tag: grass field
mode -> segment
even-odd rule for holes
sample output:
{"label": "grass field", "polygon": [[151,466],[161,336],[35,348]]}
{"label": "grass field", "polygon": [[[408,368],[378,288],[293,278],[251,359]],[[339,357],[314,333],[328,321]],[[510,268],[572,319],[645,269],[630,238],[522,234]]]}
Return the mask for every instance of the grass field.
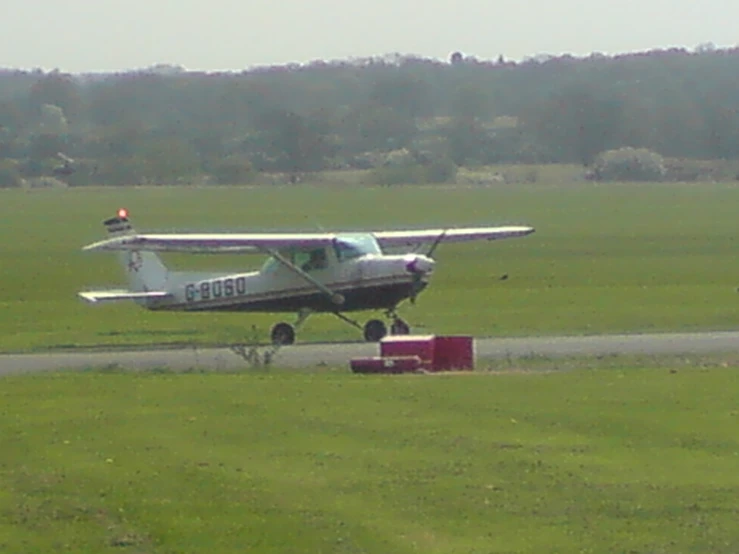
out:
{"label": "grass field", "polygon": [[[537,227],[537,233],[523,239],[493,243],[441,246],[437,253],[439,265],[431,287],[420,296],[416,306],[404,306],[401,311],[419,331],[489,335],[571,334],[736,328],[739,321],[736,289],[738,278],[736,207],[739,203],[739,187],[733,184],[569,185],[508,185],[492,188],[409,187],[306,187],[93,189],[1,192],[0,200],[0,267],[3,271],[0,292],[0,351],[11,351],[78,346],[165,343],[234,343],[250,335],[253,324],[263,339],[281,315],[148,313],[132,305],[90,307],[75,297],[78,290],[124,284],[113,254],[81,253],[80,246],[104,237],[101,221],[121,206],[129,207],[134,225],[143,230],[203,230],[364,229],[451,225],[526,223]],[[359,339],[359,332],[329,315],[309,319],[298,341]],[[224,257],[166,258],[175,267],[219,267],[235,269],[261,264],[261,257]]]}
{"label": "grass field", "polygon": [[739,551],[739,472],[739,414],[736,403],[737,369],[622,369],[452,376],[362,377],[342,373],[196,374],[89,372],[3,378],[0,390],[0,515],[0,552],[151,553],[179,552],[456,553],[532,552],[733,553]]}

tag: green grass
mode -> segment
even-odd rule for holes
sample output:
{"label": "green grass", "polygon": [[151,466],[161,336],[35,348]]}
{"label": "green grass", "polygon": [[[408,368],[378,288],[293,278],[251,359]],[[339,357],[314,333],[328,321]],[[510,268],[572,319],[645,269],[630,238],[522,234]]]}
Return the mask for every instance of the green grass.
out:
{"label": "green grass", "polygon": [[591,552],[735,553],[739,548],[739,473],[739,415],[736,398],[739,376],[735,368],[621,369],[491,375],[368,377],[339,373],[199,374],[88,372],[4,378],[0,394],[0,551],[7,554],[39,552],[119,553],[252,552],[396,553]]}
{"label": "green grass", "polygon": [[[0,290],[0,352],[74,346],[167,343],[230,343],[242,341],[254,324],[263,339],[281,315],[149,313],[133,305],[87,306],[75,296],[78,290],[123,285],[121,271],[112,254],[80,252],[80,246],[104,237],[101,221],[121,206],[129,207],[134,224],[141,230],[254,230],[372,228],[525,223],[535,226],[538,233],[520,240],[443,246],[437,251],[438,269],[431,287],[420,296],[416,306],[403,305],[401,312],[421,332],[508,336],[541,334],[733,329],[739,324],[736,207],[739,203],[739,186],[732,184],[668,184],[616,185],[580,184],[518,184],[490,188],[285,186],[242,188],[155,188],[3,191],[0,195],[0,266],[3,275]],[[330,316],[312,317],[298,336],[301,341],[359,339],[359,332]],[[215,267],[235,269],[260,265],[261,257],[167,257],[175,267]]]}

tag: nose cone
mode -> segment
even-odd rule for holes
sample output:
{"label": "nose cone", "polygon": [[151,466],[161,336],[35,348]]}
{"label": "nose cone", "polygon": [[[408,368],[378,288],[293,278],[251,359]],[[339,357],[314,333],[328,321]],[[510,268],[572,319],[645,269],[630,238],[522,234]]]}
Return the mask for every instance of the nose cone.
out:
{"label": "nose cone", "polygon": [[425,274],[430,273],[433,269],[436,262],[432,259],[423,255],[410,255],[406,257],[406,269],[409,273],[416,274]]}

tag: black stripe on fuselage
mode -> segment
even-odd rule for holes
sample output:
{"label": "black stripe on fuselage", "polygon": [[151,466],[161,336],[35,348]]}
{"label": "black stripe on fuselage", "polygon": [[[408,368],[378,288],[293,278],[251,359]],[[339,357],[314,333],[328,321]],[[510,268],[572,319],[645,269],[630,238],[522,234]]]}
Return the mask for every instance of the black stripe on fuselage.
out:
{"label": "black stripe on fuselage", "polygon": [[[155,310],[217,311],[226,312],[297,312],[303,309],[319,312],[355,311],[393,308],[403,300],[409,298],[414,292],[413,284],[409,282],[398,282],[351,289],[340,291],[346,301],[340,305],[334,304],[326,295],[320,292],[315,292],[255,300],[250,300],[246,297],[240,300],[232,300],[227,303],[204,305],[197,303],[192,303],[163,306],[151,306]],[[426,287],[428,283],[419,283],[417,291],[419,293]]]}

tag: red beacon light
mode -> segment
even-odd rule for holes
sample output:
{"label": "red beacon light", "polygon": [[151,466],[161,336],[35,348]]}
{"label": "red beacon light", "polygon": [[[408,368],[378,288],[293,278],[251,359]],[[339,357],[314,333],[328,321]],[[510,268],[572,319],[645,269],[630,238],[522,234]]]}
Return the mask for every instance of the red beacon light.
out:
{"label": "red beacon light", "polygon": [[128,210],[124,208],[120,208],[117,213],[118,217],[124,219],[128,217]]}

